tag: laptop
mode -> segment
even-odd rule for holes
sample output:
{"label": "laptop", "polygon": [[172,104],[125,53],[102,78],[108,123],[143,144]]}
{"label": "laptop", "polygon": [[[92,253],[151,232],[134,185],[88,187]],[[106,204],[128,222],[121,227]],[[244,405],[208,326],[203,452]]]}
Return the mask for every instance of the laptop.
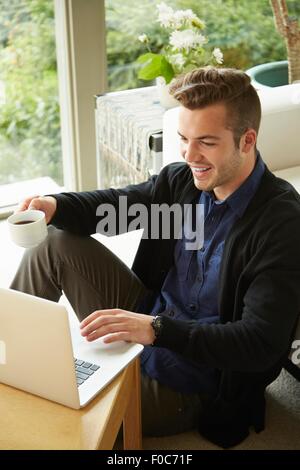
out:
{"label": "laptop", "polygon": [[0,382],[64,405],[71,408],[78,409],[85,406],[135,358],[143,349],[143,345],[121,341],[114,343],[106,344],[100,339],[90,344],[80,335],[79,322],[71,329],[66,307],[57,303],[9,289],[0,288]]}

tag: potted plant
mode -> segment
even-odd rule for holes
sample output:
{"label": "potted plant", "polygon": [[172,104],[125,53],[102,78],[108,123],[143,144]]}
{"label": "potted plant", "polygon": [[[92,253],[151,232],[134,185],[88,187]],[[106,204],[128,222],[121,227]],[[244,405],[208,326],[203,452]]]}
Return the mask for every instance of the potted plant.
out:
{"label": "potted plant", "polygon": [[300,81],[300,28],[298,20],[295,17],[289,16],[286,0],[270,0],[276,28],[280,35],[284,38],[287,51],[287,60],[276,62],[263,64],[250,68],[247,72],[251,77],[254,84],[259,88],[279,86]]}
{"label": "potted plant", "polygon": [[170,7],[164,3],[160,3],[157,7],[158,15],[158,21],[161,27],[167,30],[169,34],[168,43],[162,47],[159,53],[152,52],[150,39],[145,34],[141,34],[138,39],[147,46],[148,52],[140,56],[137,61],[141,66],[138,73],[138,78],[145,80],[152,80],[157,79],[161,103],[165,107],[170,107],[178,104],[173,97],[168,97],[168,85],[174,77],[180,74],[211,63],[219,64],[223,64],[223,54],[219,48],[210,49],[205,47],[209,39],[203,33],[205,26],[204,21],[197,17],[192,10],[179,10],[175,11]]}

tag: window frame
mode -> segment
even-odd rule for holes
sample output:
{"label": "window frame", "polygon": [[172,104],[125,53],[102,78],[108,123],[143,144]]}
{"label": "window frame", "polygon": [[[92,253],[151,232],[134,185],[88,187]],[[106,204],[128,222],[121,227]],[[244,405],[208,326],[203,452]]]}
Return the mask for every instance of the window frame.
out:
{"label": "window frame", "polygon": [[78,191],[89,190],[97,188],[96,133],[94,103],[94,95],[103,94],[107,89],[106,43],[105,36],[105,0],[55,0],[55,16],[57,63],[61,125],[64,183],[67,190]]}

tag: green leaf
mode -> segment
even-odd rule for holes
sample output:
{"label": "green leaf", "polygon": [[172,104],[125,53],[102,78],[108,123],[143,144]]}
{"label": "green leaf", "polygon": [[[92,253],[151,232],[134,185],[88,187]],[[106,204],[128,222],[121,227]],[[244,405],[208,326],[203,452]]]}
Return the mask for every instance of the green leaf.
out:
{"label": "green leaf", "polygon": [[139,70],[138,77],[139,79],[148,80],[152,80],[160,76],[164,76],[166,83],[170,82],[174,75],[174,71],[172,66],[165,58],[165,57],[159,54],[150,53],[146,53],[141,56],[136,61],[145,65]]}
{"label": "green leaf", "polygon": [[138,63],[145,63],[145,62],[153,60],[154,58],[158,56],[158,54],[153,53],[149,52],[137,57],[139,58],[135,61]]}
{"label": "green leaf", "polygon": [[165,79],[167,84],[171,81],[175,74],[174,70],[172,66],[165,58],[166,57],[162,57],[161,66],[161,77],[162,75]]}
{"label": "green leaf", "polygon": [[145,64],[140,70],[138,74],[138,78],[145,80],[152,80],[160,75],[161,64],[162,56],[158,54],[150,53],[148,53],[138,58],[137,62],[139,63],[143,63]]}

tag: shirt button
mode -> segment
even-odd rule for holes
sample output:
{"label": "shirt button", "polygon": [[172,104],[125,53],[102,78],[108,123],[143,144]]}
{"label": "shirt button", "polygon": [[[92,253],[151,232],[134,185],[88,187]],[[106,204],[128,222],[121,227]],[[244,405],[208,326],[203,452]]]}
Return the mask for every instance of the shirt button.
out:
{"label": "shirt button", "polygon": [[193,311],[195,311],[196,307],[195,304],[191,304],[193,303],[189,304],[189,308]]}
{"label": "shirt button", "polygon": [[174,316],[174,311],[172,310],[169,311],[169,316],[172,317]]}

